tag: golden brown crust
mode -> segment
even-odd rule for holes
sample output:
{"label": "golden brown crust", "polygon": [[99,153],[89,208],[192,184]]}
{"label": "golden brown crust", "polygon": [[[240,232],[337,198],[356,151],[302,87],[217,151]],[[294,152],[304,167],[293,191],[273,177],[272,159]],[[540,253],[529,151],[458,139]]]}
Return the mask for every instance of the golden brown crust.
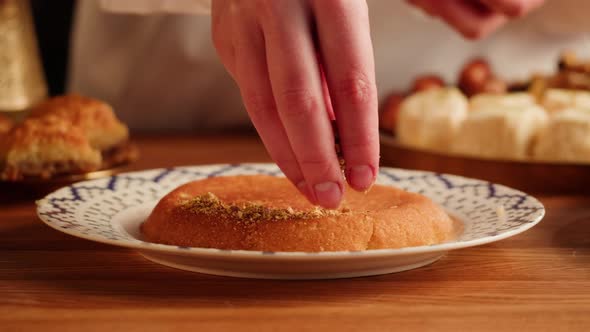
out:
{"label": "golden brown crust", "polygon": [[179,187],[161,200],[142,227],[142,232],[148,241],[182,246],[271,251],[305,251],[309,252],[390,248],[435,244],[449,240],[453,233],[453,222],[443,210],[426,197],[390,187],[376,185],[366,194],[347,189],[344,200],[339,210],[321,210],[309,203],[286,179],[260,175],[218,177],[192,182]]}
{"label": "golden brown crust", "polygon": [[93,148],[103,151],[111,149],[125,142],[129,136],[128,129],[123,123],[118,120],[110,106],[102,101],[74,94],[70,94],[51,98],[39,104],[32,109],[29,116],[35,118],[50,115],[54,115],[69,121],[73,125],[81,128]]}
{"label": "golden brown crust", "polygon": [[55,174],[84,172],[99,169],[101,162],[101,156],[99,151],[92,149],[81,129],[74,127],[67,121],[52,115],[43,118],[29,119],[11,130],[0,144],[0,155],[4,155],[4,168],[0,177],[5,180],[17,180],[27,176],[47,178]]}
{"label": "golden brown crust", "polygon": [[102,158],[102,162],[101,169],[106,169],[119,166],[130,163],[136,161],[139,157],[139,151],[135,145],[127,141],[108,150],[101,151]]}
{"label": "golden brown crust", "polygon": [[3,168],[5,163],[7,150],[8,149],[7,144],[7,139],[6,135],[14,125],[13,121],[9,118],[1,114],[0,115],[0,172]]}
{"label": "golden brown crust", "polygon": [[0,135],[6,134],[14,125],[14,122],[9,118],[8,117],[1,114],[0,115]]}
{"label": "golden brown crust", "polygon": [[98,100],[77,95],[66,95],[51,98],[35,106],[22,123],[14,124],[0,115],[0,179],[9,180],[19,180],[26,177],[48,178],[60,174],[77,174],[117,166],[137,159],[137,148],[128,142],[128,128],[118,120],[109,105]]}

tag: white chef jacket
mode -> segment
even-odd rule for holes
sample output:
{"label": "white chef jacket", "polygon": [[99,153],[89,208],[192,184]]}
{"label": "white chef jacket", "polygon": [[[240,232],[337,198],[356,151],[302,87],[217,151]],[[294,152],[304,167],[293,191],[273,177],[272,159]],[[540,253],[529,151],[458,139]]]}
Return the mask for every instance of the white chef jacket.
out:
{"label": "white chef jacket", "polygon": [[[211,41],[209,7],[208,0],[86,0],[78,2],[73,33],[68,90],[106,100],[114,106],[118,116],[132,128],[143,130],[200,130],[249,126],[249,121],[241,100],[238,88],[227,73],[217,56]],[[499,76],[508,79],[524,79],[534,72],[553,72],[559,52],[566,49],[574,51],[582,57],[590,57],[590,1],[566,0],[550,0],[542,7],[524,18],[512,21],[488,38],[478,41],[465,40],[440,20],[422,15],[405,1],[368,0],[374,49],[378,90],[381,100],[392,90],[406,90],[417,75],[424,73],[437,73],[450,83],[455,82],[457,74],[463,64],[472,56],[486,56]]]}

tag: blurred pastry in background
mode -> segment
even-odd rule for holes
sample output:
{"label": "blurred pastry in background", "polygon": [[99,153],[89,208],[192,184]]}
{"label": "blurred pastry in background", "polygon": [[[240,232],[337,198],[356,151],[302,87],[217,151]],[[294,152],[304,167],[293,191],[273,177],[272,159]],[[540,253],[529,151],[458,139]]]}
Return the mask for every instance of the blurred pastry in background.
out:
{"label": "blurred pastry in background", "polygon": [[572,108],[583,108],[590,109],[590,92],[581,90],[555,89],[549,89],[545,91],[540,103],[550,112],[555,112]]}
{"label": "blurred pastry in background", "polygon": [[570,51],[565,51],[560,56],[557,67],[557,73],[549,77],[550,81],[550,87],[566,89],[583,90],[590,90],[590,61],[584,59],[579,59],[576,54]]}
{"label": "blurred pastry in background", "polygon": [[414,81],[411,89],[411,93],[414,93],[427,90],[434,89],[442,88],[446,85],[444,81],[440,76],[432,74],[427,74],[429,75],[424,75],[417,77]]}
{"label": "blurred pastry in background", "polygon": [[42,117],[48,115],[54,115],[70,122],[75,126],[81,128],[93,148],[104,151],[114,148],[126,142],[129,137],[129,132],[127,126],[120,122],[115,115],[111,106],[104,102],[94,99],[74,94],[51,98],[35,106],[30,112],[29,117]]}
{"label": "blurred pastry in background", "polygon": [[523,160],[528,158],[531,147],[539,130],[545,127],[547,123],[547,114],[542,108],[534,104],[527,105],[526,103],[519,105],[523,100],[518,96],[514,98],[506,97],[490,98],[488,105],[480,100],[476,111],[472,111],[465,119],[453,141],[452,152],[464,155],[486,158]]}
{"label": "blurred pastry in background", "polygon": [[430,74],[417,76],[406,93],[392,92],[380,113],[380,127],[396,136],[398,142],[409,147],[478,158],[505,160],[539,160],[555,162],[590,162],[588,155],[590,135],[590,62],[579,59],[572,53],[565,52],[560,57],[556,72],[548,75],[534,73],[528,79],[518,82],[506,82],[496,76],[488,62],[483,58],[475,58],[465,64],[458,75],[456,87],[446,84],[439,76]]}
{"label": "blurred pastry in background", "polygon": [[590,109],[571,108],[567,108],[551,116],[548,126],[540,133],[537,143],[534,149],[534,158],[541,161],[562,162],[579,162],[590,163]]}
{"label": "blurred pastry in background", "polygon": [[549,90],[556,89],[564,91],[571,91],[575,90],[582,91],[590,91],[590,61],[584,61],[580,59],[572,52],[567,51],[562,53],[558,61],[556,72],[548,74],[534,73],[529,80],[511,84],[511,90],[527,91],[536,97],[539,102],[541,102]]}
{"label": "blurred pastry in background", "polygon": [[48,179],[57,175],[81,174],[122,165],[137,159],[138,153],[136,147],[129,142],[129,131],[126,125],[119,121],[109,105],[99,100],[77,95],[65,95],[48,99],[35,106],[21,123],[14,124],[0,141],[0,180],[16,181],[26,178]]}
{"label": "blurred pastry in background", "polygon": [[14,125],[14,124],[13,120],[6,116],[0,113],[0,134],[8,132]]}
{"label": "blurred pastry in background", "polygon": [[396,126],[396,132],[401,143],[413,147],[437,151],[447,151],[461,124],[467,115],[468,109],[468,100],[457,88],[441,88],[427,90],[416,93],[408,97],[401,103]]}
{"label": "blurred pastry in background", "polygon": [[470,112],[474,112],[482,110],[494,108],[508,110],[515,108],[518,109],[536,105],[534,97],[528,93],[509,93],[505,94],[480,94],[472,97],[469,101]]}
{"label": "blurred pastry in background", "polygon": [[11,119],[4,115],[0,113],[0,135],[7,133],[14,125],[14,123]]}
{"label": "blurred pastry in background", "polygon": [[7,146],[7,141],[6,136],[10,131],[14,125],[14,122],[8,117],[0,113],[0,173],[4,167],[8,147]]}
{"label": "blurred pastry in background", "polygon": [[27,119],[20,125],[12,129],[0,143],[0,153],[3,157],[3,169],[0,176],[3,180],[13,181],[28,177],[49,178],[54,175],[66,173],[81,173],[99,169],[102,161],[100,152],[92,148],[88,142],[82,129],[71,125],[69,121],[53,115],[49,115],[44,117]]}
{"label": "blurred pastry in background", "polygon": [[433,74],[421,75],[415,79],[407,93],[401,92],[392,92],[387,98],[380,111],[379,124],[380,129],[393,133],[396,131],[398,116],[401,104],[407,96],[407,95],[429,90],[445,88],[446,84],[440,76]]}

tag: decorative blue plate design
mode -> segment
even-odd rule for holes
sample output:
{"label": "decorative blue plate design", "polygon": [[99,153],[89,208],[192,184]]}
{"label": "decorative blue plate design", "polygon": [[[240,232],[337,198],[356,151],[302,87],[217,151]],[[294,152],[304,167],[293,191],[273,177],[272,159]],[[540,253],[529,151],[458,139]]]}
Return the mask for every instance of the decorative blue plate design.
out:
{"label": "decorative blue plate design", "polygon": [[[129,214],[145,218],[159,199],[176,187],[187,182],[208,177],[251,174],[261,174],[283,176],[275,164],[224,164],[215,165],[180,167],[125,173],[105,178],[81,182],[59,189],[38,202],[38,216],[51,227],[71,235],[114,245],[167,252],[181,251],[213,254],[217,252],[246,255],[307,255],[316,257],[323,255],[352,255],[360,252],[288,253],[273,253],[250,251],[235,251],[201,248],[190,248],[150,243],[141,240],[138,231],[128,229],[138,226],[123,225],[121,221],[126,219]],[[430,246],[362,251],[363,254],[377,254],[400,255],[452,250],[492,242],[517,234],[533,226],[541,220],[545,212],[543,205],[533,197],[513,189],[484,181],[450,175],[390,168],[381,168],[377,180],[379,184],[395,186],[428,196],[464,223],[464,231],[455,241]]]}

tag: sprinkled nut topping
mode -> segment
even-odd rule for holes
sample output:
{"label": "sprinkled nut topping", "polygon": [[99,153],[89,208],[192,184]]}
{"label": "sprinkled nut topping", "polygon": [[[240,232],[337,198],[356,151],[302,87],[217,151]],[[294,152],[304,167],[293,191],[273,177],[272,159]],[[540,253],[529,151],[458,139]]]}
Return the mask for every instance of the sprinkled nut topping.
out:
{"label": "sprinkled nut topping", "polygon": [[264,220],[279,220],[302,219],[312,219],[330,216],[340,215],[346,213],[350,213],[350,209],[332,210],[325,209],[318,207],[313,207],[311,210],[305,211],[296,210],[291,207],[283,208],[270,208],[260,203],[254,202],[246,202],[235,204],[228,204],[223,202],[216,196],[212,192],[207,193],[181,202],[180,208],[194,213],[198,213],[223,218],[252,222]]}

